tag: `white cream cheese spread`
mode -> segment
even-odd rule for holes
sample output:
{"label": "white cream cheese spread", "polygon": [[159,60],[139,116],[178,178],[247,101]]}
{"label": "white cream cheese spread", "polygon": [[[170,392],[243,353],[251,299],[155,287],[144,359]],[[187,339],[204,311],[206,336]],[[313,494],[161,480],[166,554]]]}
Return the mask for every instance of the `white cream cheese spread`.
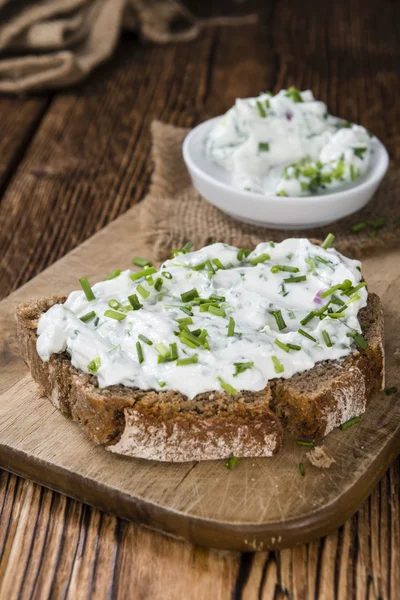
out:
{"label": "white cream cheese spread", "polygon": [[358,180],[370,169],[372,152],[371,135],[364,127],[347,122],[329,114],[326,106],[323,102],[315,100],[311,91],[300,91],[294,88],[281,91],[275,95],[264,93],[256,98],[239,99],[211,131],[206,141],[206,152],[211,159],[231,173],[233,185],[238,188],[260,193],[282,196],[303,196],[337,191],[357,184]]}
{"label": "white cream cheese spread", "polygon": [[177,390],[191,398],[203,392],[223,389],[232,394],[239,390],[257,391],[263,389],[271,378],[286,378],[313,367],[319,361],[343,358],[364,342],[357,315],[367,302],[367,290],[361,278],[360,264],[327,247],[333,236],[329,236],[323,248],[305,239],[288,239],[280,243],[261,243],[251,252],[219,243],[205,247],[198,251],[190,251],[189,245],[164,262],[158,271],[143,259],[141,271],[117,271],[91,288],[86,279],[81,281],[83,291],[73,291],[64,304],[56,304],[41,316],[38,326],[37,352],[43,361],[48,361],[53,353],[67,353],[74,367],[97,376],[100,388],[117,384],[143,389]]}

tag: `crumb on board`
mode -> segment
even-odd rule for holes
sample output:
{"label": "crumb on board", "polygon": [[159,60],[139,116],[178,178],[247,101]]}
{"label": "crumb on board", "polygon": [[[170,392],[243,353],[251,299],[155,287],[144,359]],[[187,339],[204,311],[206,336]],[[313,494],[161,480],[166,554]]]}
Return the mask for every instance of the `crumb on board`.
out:
{"label": "crumb on board", "polygon": [[312,465],[318,468],[329,468],[335,461],[330,455],[327,451],[326,446],[317,446],[305,454],[307,458]]}

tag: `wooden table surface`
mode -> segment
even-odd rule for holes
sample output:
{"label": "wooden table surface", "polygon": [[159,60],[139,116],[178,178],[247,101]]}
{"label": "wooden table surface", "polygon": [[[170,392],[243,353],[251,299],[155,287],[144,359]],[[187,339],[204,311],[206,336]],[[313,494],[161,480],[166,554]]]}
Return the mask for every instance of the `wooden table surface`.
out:
{"label": "wooden table surface", "polygon": [[[113,59],[101,68],[81,87],[27,98],[0,98],[0,293],[3,298],[142,199],[148,187],[151,171],[149,126],[153,118],[188,127],[229,108],[236,97],[246,97],[267,89],[275,91],[290,85],[312,89],[317,97],[328,102],[332,113],[367,126],[388,146],[394,164],[400,164],[400,103],[398,99],[400,48],[400,3],[393,0],[359,0],[280,2],[235,2],[235,12],[260,12],[259,24],[240,27],[206,27],[200,38],[190,43],[159,46],[140,43],[134,35],[124,34]],[[199,549],[143,529],[4,472],[0,472],[0,598],[141,598],[162,599],[267,598],[399,598],[400,519],[399,500],[400,459],[396,461],[356,515],[330,536],[298,548],[266,553],[236,554]],[[229,8],[230,3],[188,3],[201,17]]]}

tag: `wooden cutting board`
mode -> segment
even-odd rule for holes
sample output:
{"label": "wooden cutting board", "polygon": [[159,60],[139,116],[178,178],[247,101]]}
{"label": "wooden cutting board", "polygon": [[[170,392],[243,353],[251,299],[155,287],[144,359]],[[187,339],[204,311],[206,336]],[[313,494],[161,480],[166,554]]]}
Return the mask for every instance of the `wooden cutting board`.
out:
{"label": "wooden cutting board", "polygon": [[[140,230],[140,207],[133,209],[0,303],[0,466],[77,499],[149,527],[203,546],[244,551],[263,550],[302,543],[326,534],[344,522],[361,504],[400,451],[400,395],[376,394],[361,422],[346,431],[336,430],[326,438],[325,444],[336,462],[326,471],[310,466],[305,456],[307,450],[286,439],[284,451],[272,459],[242,459],[233,471],[227,471],[224,461],[176,464],[167,464],[116,456],[89,442],[77,425],[60,414],[46,399],[40,398],[20,355],[16,340],[13,314],[16,305],[29,298],[67,292],[78,287],[78,277],[87,276],[93,282],[116,268],[128,268],[132,256],[139,254],[152,258],[152,244]],[[364,271],[371,290],[379,293],[383,301],[386,323],[387,385],[400,387],[400,357],[396,359],[395,352],[400,346],[400,249],[365,260]],[[298,465],[304,462],[306,473],[302,478]]]}

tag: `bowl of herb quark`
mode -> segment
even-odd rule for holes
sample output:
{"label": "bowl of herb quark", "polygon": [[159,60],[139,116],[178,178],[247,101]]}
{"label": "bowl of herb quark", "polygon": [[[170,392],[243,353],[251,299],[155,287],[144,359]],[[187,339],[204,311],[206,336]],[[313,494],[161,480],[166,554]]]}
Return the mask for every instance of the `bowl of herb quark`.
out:
{"label": "bowl of herb quark", "polygon": [[206,200],[232,216],[243,221],[275,228],[308,228],[325,225],[356,212],[370,201],[387,171],[389,159],[385,146],[364,127],[330,115],[324,102],[315,100],[311,91],[300,91],[292,87],[274,94],[264,92],[255,98],[237,99],[234,106],[224,115],[207,121],[194,128],[184,140],[183,155],[194,185]]}

